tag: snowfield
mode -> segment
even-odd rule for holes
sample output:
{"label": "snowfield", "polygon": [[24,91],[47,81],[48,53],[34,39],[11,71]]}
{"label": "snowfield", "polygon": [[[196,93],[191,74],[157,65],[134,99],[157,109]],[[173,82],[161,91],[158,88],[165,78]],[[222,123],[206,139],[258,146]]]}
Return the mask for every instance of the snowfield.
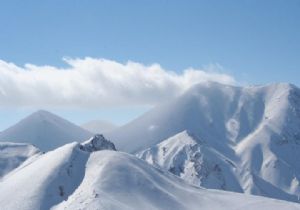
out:
{"label": "snowfield", "polygon": [[[107,149],[107,142],[101,143],[102,138],[96,138],[99,140],[91,139],[88,144],[71,143],[43,155],[35,161],[0,181],[0,203],[1,209],[5,210],[60,209],[89,209],[93,210],[98,209],[148,209],[164,209],[180,210],[185,209],[189,210],[198,209],[216,210],[233,209],[254,209],[271,210],[275,209],[288,210],[295,210],[300,209],[300,205],[283,201],[274,200],[261,197],[240,194],[214,190],[209,190],[189,185],[179,178],[166,171],[163,171],[154,167],[134,156],[126,153],[109,150],[104,150],[98,145],[103,145]],[[84,147],[98,148],[89,153]]]}

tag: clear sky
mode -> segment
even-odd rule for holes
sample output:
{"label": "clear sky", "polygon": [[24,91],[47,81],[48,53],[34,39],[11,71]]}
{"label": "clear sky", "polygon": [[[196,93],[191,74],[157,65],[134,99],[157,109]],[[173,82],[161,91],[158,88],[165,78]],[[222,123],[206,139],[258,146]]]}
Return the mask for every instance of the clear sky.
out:
{"label": "clear sky", "polygon": [[[220,0],[195,1],[163,0],[91,0],[87,1],[75,0],[28,0],[24,1],[16,0],[2,0],[0,4],[0,59],[6,62],[11,62],[21,67],[28,63],[40,66],[45,65],[64,68],[68,66],[62,59],[63,57],[78,58],[88,57],[109,59],[121,63],[125,63],[129,60],[146,65],[157,63],[163,68],[181,74],[184,69],[191,67],[200,69],[207,65],[216,64],[220,65],[225,72],[235,78],[238,83],[245,84],[257,84],[275,82],[289,82],[300,86],[300,0],[230,0],[226,1]],[[104,118],[119,123],[123,123],[140,114],[147,108],[122,108],[110,110],[103,108],[96,109],[92,112],[80,111],[75,115],[61,109],[52,109],[57,113],[77,123],[81,123],[90,118]],[[9,109],[3,106],[0,111],[1,116],[0,129],[4,128],[32,110],[17,108]]]}

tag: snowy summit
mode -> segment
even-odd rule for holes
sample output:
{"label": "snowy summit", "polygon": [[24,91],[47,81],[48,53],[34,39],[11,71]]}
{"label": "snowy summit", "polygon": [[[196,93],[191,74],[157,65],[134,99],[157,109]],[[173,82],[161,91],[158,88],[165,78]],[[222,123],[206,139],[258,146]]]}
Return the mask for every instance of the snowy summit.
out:
{"label": "snowy summit", "polygon": [[113,143],[106,139],[105,138],[102,134],[97,134],[85,142],[82,143],[80,147],[80,149],[84,150],[85,151],[91,152],[103,150],[112,150],[116,151],[115,145]]}

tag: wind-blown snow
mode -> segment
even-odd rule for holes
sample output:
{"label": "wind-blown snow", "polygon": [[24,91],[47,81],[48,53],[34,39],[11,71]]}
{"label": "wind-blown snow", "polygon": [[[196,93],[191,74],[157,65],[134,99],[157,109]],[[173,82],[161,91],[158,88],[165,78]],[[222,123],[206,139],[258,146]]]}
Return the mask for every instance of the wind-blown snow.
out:
{"label": "wind-blown snow", "polygon": [[0,179],[7,174],[26,162],[30,162],[31,161],[41,154],[41,152],[37,148],[33,146],[28,144],[16,143],[4,142],[0,142]]}
{"label": "wind-blown snow", "polygon": [[[142,209],[170,209],[174,210],[189,209],[208,209],[220,210],[229,209],[244,209],[271,210],[275,209],[290,210],[300,209],[299,205],[282,201],[273,200],[261,197],[249,196],[221,191],[208,190],[191,186],[170,173],[162,171],[131,155],[125,153],[105,150],[92,152],[87,152],[80,149],[81,145],[78,143],[71,143],[43,155],[35,161],[0,182],[0,203],[1,209],[7,210],[11,209],[18,210],[47,209]],[[34,177],[34,182],[30,181]]]}
{"label": "wind-blown snow", "polygon": [[81,141],[88,138],[92,136],[91,133],[74,124],[55,115],[51,113],[46,111],[41,110],[34,113],[22,120],[18,124],[14,125],[0,133],[0,141],[17,142],[24,142],[32,144],[36,146],[43,151],[48,151],[56,148],[70,142],[77,141]]}
{"label": "wind-blown snow", "polygon": [[[236,87],[214,83],[198,84],[175,100],[157,107],[139,118],[107,135],[111,139],[115,142],[117,147],[121,150],[134,153],[146,150],[146,152],[139,153],[139,156],[151,163],[159,165],[186,179],[190,182],[201,186],[267,196],[292,201],[297,201],[300,193],[300,167],[297,161],[300,157],[300,90],[293,85],[282,83],[263,86]],[[182,148],[178,148],[178,141],[173,139],[160,144],[159,143],[185,130],[193,134],[196,147],[189,142],[180,144]],[[156,151],[162,151],[165,143],[171,152],[173,147],[177,147],[174,151],[176,155],[168,154],[163,156]],[[171,169],[169,164],[173,161],[177,163],[177,168]],[[191,164],[197,164],[202,165],[195,172]],[[192,171],[199,178],[191,178]],[[218,166],[213,174],[213,166]],[[188,157],[183,159],[183,153]]]}

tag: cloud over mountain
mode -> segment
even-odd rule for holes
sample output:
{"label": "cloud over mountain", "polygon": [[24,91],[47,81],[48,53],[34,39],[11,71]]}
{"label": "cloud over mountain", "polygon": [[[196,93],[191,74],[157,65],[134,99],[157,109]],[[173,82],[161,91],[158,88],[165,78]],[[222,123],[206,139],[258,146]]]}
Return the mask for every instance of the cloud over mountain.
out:
{"label": "cloud over mountain", "polygon": [[163,100],[167,100],[176,96],[198,82],[213,81],[228,84],[236,83],[233,77],[222,72],[222,67],[215,65],[212,67],[202,69],[195,69],[191,68],[183,70],[182,73],[178,73],[164,69],[159,64],[145,65],[140,63],[129,61],[124,64],[111,60],[86,57],[82,59],[63,59],[69,66],[64,68],[60,68],[53,66],[39,66],[32,64],[26,64],[23,68],[15,64],[0,60],[0,106],[18,106],[43,107],[59,106],[77,107],[143,105],[153,105]]}

